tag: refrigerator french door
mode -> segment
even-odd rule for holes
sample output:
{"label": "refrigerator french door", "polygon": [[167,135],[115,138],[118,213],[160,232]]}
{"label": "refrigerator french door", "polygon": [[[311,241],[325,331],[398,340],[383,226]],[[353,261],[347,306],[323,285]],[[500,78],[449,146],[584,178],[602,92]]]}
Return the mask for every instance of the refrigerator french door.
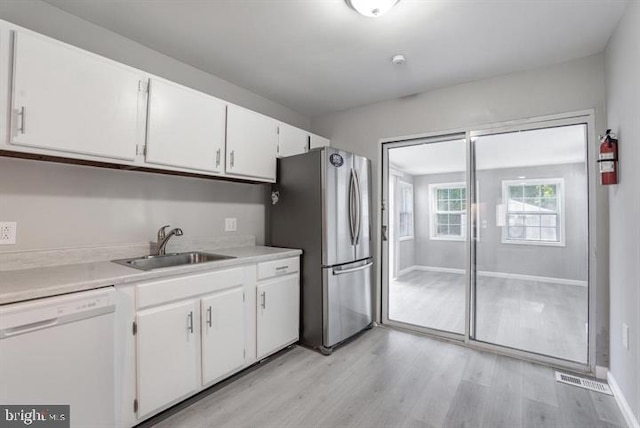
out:
{"label": "refrigerator french door", "polygon": [[271,234],[271,245],[302,249],[301,320],[301,342],[328,353],[339,343],[372,324],[372,290],[370,171],[370,163],[366,158],[334,148],[324,148],[278,160],[278,182],[272,186],[272,208],[270,212]]}

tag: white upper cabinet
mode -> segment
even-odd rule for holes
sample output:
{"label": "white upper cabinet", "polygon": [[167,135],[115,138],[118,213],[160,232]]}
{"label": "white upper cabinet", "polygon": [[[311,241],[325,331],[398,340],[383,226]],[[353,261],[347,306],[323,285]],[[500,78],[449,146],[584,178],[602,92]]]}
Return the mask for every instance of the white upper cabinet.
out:
{"label": "white upper cabinet", "polygon": [[279,124],[278,141],[278,157],[285,157],[303,153],[309,150],[309,134],[307,131],[282,123]]}
{"label": "white upper cabinet", "polygon": [[134,162],[136,155],[136,146],[142,136],[143,122],[139,121],[139,103],[145,101],[138,90],[141,74],[125,66],[54,40],[27,32],[15,31],[14,68],[11,106],[12,110],[11,143],[16,145]]}
{"label": "white upper cabinet", "polygon": [[226,103],[214,97],[162,79],[151,77],[149,85],[149,97],[148,102],[146,162],[161,165],[210,172],[223,172],[225,129]]}
{"label": "white upper cabinet", "polygon": [[314,134],[310,134],[310,149],[312,149],[320,147],[326,147],[330,146],[330,140],[326,138]]}
{"label": "white upper cabinet", "polygon": [[271,181],[275,181],[276,175],[276,160],[278,140],[277,129],[277,122],[273,119],[243,108],[229,104],[227,113],[226,173]]}

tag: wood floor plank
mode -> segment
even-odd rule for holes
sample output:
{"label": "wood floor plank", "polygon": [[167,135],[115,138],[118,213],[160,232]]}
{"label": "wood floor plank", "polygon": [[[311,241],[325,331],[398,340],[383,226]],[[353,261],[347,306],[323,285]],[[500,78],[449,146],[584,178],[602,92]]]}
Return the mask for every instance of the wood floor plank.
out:
{"label": "wood floor plank", "polygon": [[170,411],[146,423],[144,427],[176,428],[331,427],[367,428],[388,427],[443,428],[462,426],[478,428],[562,427],[579,428],[592,426],[618,428],[624,421],[613,398],[565,385],[557,384],[551,368],[479,351],[417,335],[384,328],[374,328],[328,357],[302,347],[295,347],[213,389],[207,395],[176,412]]}

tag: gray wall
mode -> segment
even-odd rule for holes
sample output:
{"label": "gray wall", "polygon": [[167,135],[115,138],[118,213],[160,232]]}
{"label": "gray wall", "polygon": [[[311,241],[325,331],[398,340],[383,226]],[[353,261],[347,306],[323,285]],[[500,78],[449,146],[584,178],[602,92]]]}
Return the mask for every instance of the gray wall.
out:
{"label": "gray wall", "polygon": [[22,250],[45,249],[106,244],[154,241],[158,227],[167,224],[181,227],[188,238],[210,238],[232,233],[224,231],[224,217],[238,218],[238,231],[234,233],[255,235],[258,243],[264,243],[266,186],[129,171],[124,171],[0,157],[0,220],[18,222],[17,245],[0,247],[1,253]]}
{"label": "gray wall", "polygon": [[[480,230],[480,239],[477,249],[477,270],[539,276],[586,281],[588,272],[587,265],[587,180],[584,163],[538,167],[510,168],[477,171],[477,179],[479,183],[480,221],[483,226]],[[502,228],[496,225],[496,205],[502,203],[502,180],[513,180],[522,175],[531,178],[565,178],[565,209],[566,247],[507,244],[502,244]],[[465,242],[461,241],[430,240],[430,224],[429,183],[465,182],[466,178],[463,173],[451,173],[415,176],[415,185],[417,237],[416,263],[419,265],[465,269]]]}
{"label": "gray wall", "polygon": [[[224,217],[238,217],[238,234],[254,234],[259,244],[265,241],[265,185],[237,184],[219,181],[110,170],[0,158],[0,221],[18,221],[18,245],[0,247],[2,252],[126,242],[140,242],[153,240],[157,227],[165,223],[181,226],[187,235],[195,238],[222,236]],[[0,18],[112,59],[180,83],[303,128],[310,128],[308,118],[272,101],[60,10],[40,0],[5,1],[0,8]]]}
{"label": "gray wall", "polygon": [[[598,130],[605,128],[604,63],[602,53],[556,65],[529,71],[516,73],[435,90],[398,99],[381,102],[340,112],[312,118],[312,131],[332,139],[332,146],[340,147],[368,157],[373,163],[373,169],[377,174],[380,157],[380,139],[454,129],[469,128],[478,125],[586,109],[595,109],[595,125]],[[595,200],[596,221],[590,235],[598,245],[597,254],[592,255],[593,266],[597,266],[596,310],[597,360],[599,365],[608,366],[608,244],[608,209],[606,189],[597,188]],[[373,200],[377,207],[378,200],[377,186],[381,179],[374,179]],[[590,162],[590,174],[595,177],[595,165]],[[376,289],[380,294],[380,284],[378,276]],[[377,223],[377,208],[372,222]]]}
{"label": "gray wall", "polygon": [[[640,228],[637,223],[640,218],[640,2],[630,2],[618,27],[611,39],[605,53],[608,125],[620,138],[619,154],[621,159],[618,185],[609,187],[611,256],[610,261],[611,339],[610,344],[611,361],[610,369],[635,414],[636,419],[640,420]],[[629,326],[629,350],[622,348],[621,331],[623,321]]]}

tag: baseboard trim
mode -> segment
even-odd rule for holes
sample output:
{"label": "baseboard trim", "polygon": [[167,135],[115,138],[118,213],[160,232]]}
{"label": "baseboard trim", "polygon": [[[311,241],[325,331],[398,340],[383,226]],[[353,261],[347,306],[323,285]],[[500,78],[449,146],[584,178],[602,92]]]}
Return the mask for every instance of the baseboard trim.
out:
{"label": "baseboard trim", "polygon": [[452,273],[461,274],[465,274],[465,269],[452,268],[440,267],[420,265],[415,265],[413,270],[428,271],[437,272]]}
{"label": "baseboard trim", "polygon": [[600,366],[596,366],[595,369],[595,374],[596,378],[600,379],[607,380],[608,368],[609,367]]}
{"label": "baseboard trim", "polygon": [[610,371],[607,374],[607,379],[610,387],[614,395],[614,397],[625,419],[629,428],[640,428],[640,424],[637,419],[632,410],[617,382]]}
{"label": "baseboard trim", "polygon": [[480,276],[493,277],[499,278],[514,279],[526,280],[559,284],[580,286],[587,287],[587,281],[567,279],[563,278],[548,277],[531,275],[509,273],[499,272],[483,271],[479,271],[478,274]]}
{"label": "baseboard trim", "polygon": [[[525,280],[550,283],[586,287],[588,283],[585,281],[560,278],[548,277],[500,272],[486,271],[478,271],[479,276],[500,278]],[[439,272],[461,274],[465,274],[465,269],[420,265],[415,265],[402,270],[398,274],[398,276],[408,273],[415,270],[424,271]]]}

